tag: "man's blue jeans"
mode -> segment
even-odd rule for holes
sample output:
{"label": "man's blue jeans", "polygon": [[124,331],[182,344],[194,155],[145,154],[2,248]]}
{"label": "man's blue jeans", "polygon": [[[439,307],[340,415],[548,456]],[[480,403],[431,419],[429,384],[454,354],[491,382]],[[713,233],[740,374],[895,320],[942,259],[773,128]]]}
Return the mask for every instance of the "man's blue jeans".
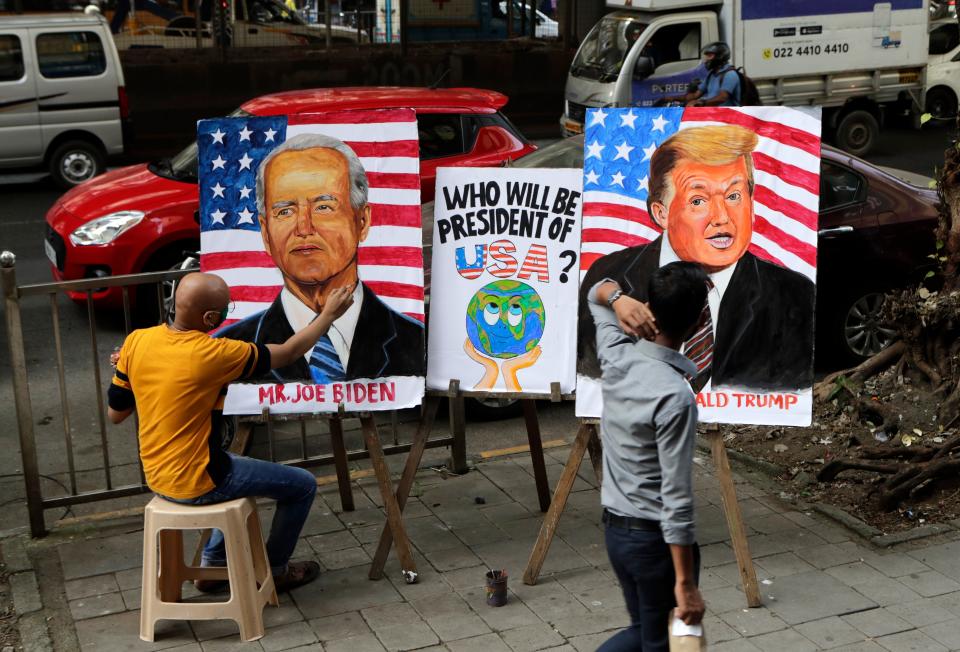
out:
{"label": "man's blue jeans", "polygon": [[[606,545],[611,564],[619,580],[632,624],[605,642],[596,652],[668,652],[668,618],[670,610],[676,606],[674,594],[675,574],[669,547],[665,542],[660,531],[632,530],[607,524],[605,530]],[[700,562],[699,548],[694,544],[694,574],[698,579]]]}
{"label": "man's blue jeans", "polygon": [[[267,553],[273,574],[277,576],[283,574],[292,555],[317,490],[315,477],[307,470],[231,454],[231,470],[225,479],[211,491],[193,499],[181,499],[163,498],[182,504],[204,505],[218,503],[244,497],[264,497],[276,500],[276,509],[266,546]],[[202,554],[202,566],[222,566],[227,565],[223,534],[215,528]]]}

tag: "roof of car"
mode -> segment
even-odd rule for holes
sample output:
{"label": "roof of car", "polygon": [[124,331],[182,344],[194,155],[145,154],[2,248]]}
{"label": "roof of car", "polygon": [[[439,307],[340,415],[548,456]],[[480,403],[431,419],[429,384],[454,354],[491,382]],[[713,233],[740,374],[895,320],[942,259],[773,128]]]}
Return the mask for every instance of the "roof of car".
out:
{"label": "roof of car", "polygon": [[105,19],[101,14],[88,15],[81,12],[72,13],[52,13],[16,15],[3,15],[3,26],[9,28],[24,27],[46,27],[70,25],[86,25],[107,24]]}
{"label": "roof of car", "polygon": [[361,109],[398,108],[431,109],[436,112],[459,112],[492,113],[504,106],[508,99],[504,94],[493,91],[470,88],[451,88],[433,89],[418,87],[343,87],[290,91],[261,96],[250,100],[242,105],[241,109],[255,115],[275,115]]}

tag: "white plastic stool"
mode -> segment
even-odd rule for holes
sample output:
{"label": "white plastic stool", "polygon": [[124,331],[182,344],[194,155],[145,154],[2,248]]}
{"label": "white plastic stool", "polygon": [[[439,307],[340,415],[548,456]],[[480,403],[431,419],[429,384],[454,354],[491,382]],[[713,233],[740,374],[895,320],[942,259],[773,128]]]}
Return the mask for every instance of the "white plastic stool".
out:
{"label": "white plastic stool", "polygon": [[[156,497],[145,507],[140,639],[153,642],[155,622],[162,619],[183,620],[232,619],[237,622],[242,640],[251,642],[264,636],[262,611],[265,604],[279,605],[272,575],[263,541],[255,502],[251,497],[203,506],[184,505]],[[216,528],[223,533],[226,545],[227,567],[188,567],[184,561],[182,530]],[[180,603],[182,584],[187,580],[229,580],[230,598],[226,602]]]}

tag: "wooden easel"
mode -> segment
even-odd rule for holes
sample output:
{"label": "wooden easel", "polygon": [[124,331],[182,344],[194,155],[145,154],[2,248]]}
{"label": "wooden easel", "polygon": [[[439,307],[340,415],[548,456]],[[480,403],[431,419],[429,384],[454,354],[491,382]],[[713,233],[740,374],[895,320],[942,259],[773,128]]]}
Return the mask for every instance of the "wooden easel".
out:
{"label": "wooden easel", "polygon": [[[404,578],[411,583],[416,581],[417,572],[411,546],[402,519],[402,508],[412,484],[412,478],[404,490],[403,481],[412,465],[414,475],[427,445],[427,439],[439,402],[438,398],[428,398],[409,452],[403,478],[395,494],[374,417],[366,412],[355,415],[360,422],[366,448],[380,491],[386,513],[386,521],[377,553],[371,566],[369,577],[374,580],[382,577],[382,569],[392,543],[396,542],[397,552]],[[349,475],[348,460],[343,434],[342,419],[348,416],[341,405],[338,413],[329,415],[328,420],[333,456],[341,502],[343,511],[354,511],[354,504]],[[255,422],[243,421],[239,426],[236,434],[228,450],[241,455],[246,447]],[[193,565],[199,565],[203,547],[209,539],[211,532],[208,528],[203,532],[194,555]],[[268,440],[272,447],[273,437],[272,432],[273,424],[268,410],[264,409],[260,417],[268,429]],[[269,456],[274,459],[273,449]],[[397,499],[402,496],[402,503]]]}
{"label": "wooden easel", "polygon": [[[585,452],[589,453],[598,484],[602,484],[602,448],[597,429],[599,422],[595,419],[582,419],[570,451],[568,459],[557,485],[552,502],[540,530],[523,575],[524,584],[532,585],[536,583],[583,459]],[[761,602],[755,570],[750,553],[743,521],[720,427],[716,423],[707,426],[706,436],[710,444],[720,488],[722,503],[748,606],[759,607]]]}

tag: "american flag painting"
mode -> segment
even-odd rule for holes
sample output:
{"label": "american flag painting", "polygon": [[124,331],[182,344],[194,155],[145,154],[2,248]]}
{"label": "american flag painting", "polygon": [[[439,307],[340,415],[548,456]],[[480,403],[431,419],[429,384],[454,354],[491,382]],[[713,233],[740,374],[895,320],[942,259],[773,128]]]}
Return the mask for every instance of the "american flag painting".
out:
{"label": "american flag painting", "polygon": [[812,280],[816,279],[816,247],[819,198],[820,125],[819,117],[787,107],[732,108],[689,108],[637,109],[590,109],[585,134],[584,192],[581,272],[585,272],[596,259],[610,252],[652,241],[660,235],[660,229],[646,212],[650,158],[657,147],[680,129],[713,124],[733,124],[748,128],[758,135],[759,143],[753,154],[755,188],[753,197],[755,218],[750,252],[759,257],[803,274]]}
{"label": "american flag painting", "polygon": [[[605,278],[616,280],[630,297],[646,302],[649,281],[659,267],[681,259],[700,264],[709,277],[707,305],[701,306],[697,337],[686,339],[680,350],[697,363],[697,373],[689,378],[697,394],[700,420],[709,422],[808,425],[812,412],[813,347],[820,164],[820,111],[777,107],[695,107],[635,108],[590,109],[586,116],[583,176],[583,226],[581,242],[581,304],[578,351],[577,416],[596,417],[602,412],[601,379],[593,321],[583,302],[588,289]],[[647,211],[654,211],[663,229]]]}
{"label": "american flag painting", "polygon": [[[419,139],[415,112],[409,108],[258,117],[252,116],[210,119],[198,123],[198,150],[202,271],[220,275],[229,285],[233,307],[218,335],[262,344],[280,344],[313,320],[323,288],[358,279],[351,308],[338,317],[304,357],[251,381],[230,384],[223,409],[226,414],[258,413],[265,408],[281,413],[329,412],[342,408],[352,411],[396,409],[418,405],[424,392],[424,284],[420,208]],[[261,211],[270,235],[271,257],[261,236]],[[360,166],[369,184],[365,207],[361,203]],[[258,170],[277,147],[285,148],[269,159],[258,186]],[[298,277],[310,264],[315,271]],[[264,207],[269,194],[274,205]],[[306,257],[314,262],[298,267]],[[321,279],[309,274],[330,274]]]}
{"label": "american flag painting", "polygon": [[198,124],[201,243],[201,270],[218,274],[228,282],[235,307],[226,324],[245,318],[267,308],[283,285],[282,276],[262,245],[256,199],[256,175],[260,162],[275,147],[298,134],[315,133],[333,136],[349,145],[361,160],[370,184],[371,225],[368,237],[360,244],[358,255],[359,276],[389,307],[422,323],[424,319],[423,275],[420,221],[420,194],[418,129],[413,109],[258,117],[206,119]]}

